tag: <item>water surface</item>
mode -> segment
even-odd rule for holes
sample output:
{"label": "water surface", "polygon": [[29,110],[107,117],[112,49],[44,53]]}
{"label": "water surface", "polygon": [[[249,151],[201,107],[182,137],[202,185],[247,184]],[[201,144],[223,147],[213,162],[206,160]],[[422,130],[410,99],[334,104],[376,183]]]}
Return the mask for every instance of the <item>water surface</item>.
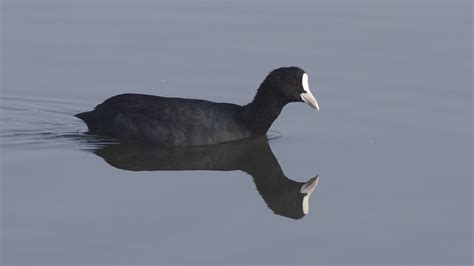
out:
{"label": "water surface", "polygon": [[[472,260],[472,18],[470,2],[455,1],[434,3],[418,1],[400,3],[303,1],[299,2],[188,2],[30,1],[3,1],[2,6],[2,67],[0,125],[1,130],[2,222],[2,261],[5,265],[22,264],[168,264],[173,263],[342,264],[470,264]],[[113,140],[85,135],[86,126],[72,114],[90,109],[108,97],[123,92],[131,92],[195,98],[244,104],[252,99],[256,88],[271,69],[288,65],[299,65],[309,73],[311,88],[320,102],[321,111],[317,113],[303,104],[289,104],[272,127],[274,138],[180,153],[118,144]],[[302,202],[297,188],[319,174],[319,184],[309,199],[309,213],[301,216]]]}

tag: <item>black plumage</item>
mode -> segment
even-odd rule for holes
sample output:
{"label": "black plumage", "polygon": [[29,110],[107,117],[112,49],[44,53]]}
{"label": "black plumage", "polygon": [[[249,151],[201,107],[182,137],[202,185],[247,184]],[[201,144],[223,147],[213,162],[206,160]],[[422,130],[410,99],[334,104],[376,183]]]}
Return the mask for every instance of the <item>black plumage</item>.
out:
{"label": "black plumage", "polygon": [[278,116],[285,105],[291,102],[306,102],[315,108],[314,103],[307,101],[308,97],[312,98],[317,105],[316,101],[308,89],[304,89],[304,70],[297,67],[287,67],[274,70],[267,76],[260,86],[252,102],[244,106],[228,103],[218,103],[204,100],[163,97],[139,94],[123,94],[111,97],[100,104],[92,111],[77,114],[76,116],[85,121],[91,133],[113,137],[123,140],[136,140],[153,143],[165,146],[193,146],[215,144],[256,137],[265,135],[273,122]]}

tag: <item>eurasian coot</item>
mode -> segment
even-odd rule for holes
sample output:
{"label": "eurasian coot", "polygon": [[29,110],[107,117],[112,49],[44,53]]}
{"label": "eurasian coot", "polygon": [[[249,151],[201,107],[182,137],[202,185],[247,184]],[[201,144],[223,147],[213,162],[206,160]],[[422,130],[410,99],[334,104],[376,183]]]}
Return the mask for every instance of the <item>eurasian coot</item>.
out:
{"label": "eurasian coot", "polygon": [[85,121],[91,133],[113,137],[123,140],[136,140],[166,146],[191,146],[215,144],[262,136],[266,133],[285,105],[291,102],[304,102],[319,111],[319,106],[308,85],[308,75],[304,70],[298,67],[283,67],[274,70],[267,76],[261,84],[252,102],[244,106],[228,103],[218,103],[205,100],[163,97],[139,94],[123,94],[111,97],[95,107],[93,111],[80,113],[75,116]]}

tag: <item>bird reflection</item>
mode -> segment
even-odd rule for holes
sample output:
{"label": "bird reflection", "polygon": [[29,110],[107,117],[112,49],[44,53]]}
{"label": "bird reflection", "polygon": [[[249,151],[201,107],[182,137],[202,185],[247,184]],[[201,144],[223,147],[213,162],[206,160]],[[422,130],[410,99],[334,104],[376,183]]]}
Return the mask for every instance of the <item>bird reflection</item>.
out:
{"label": "bird reflection", "polygon": [[295,219],[299,219],[305,216],[309,210],[309,197],[318,184],[319,176],[311,178],[305,182],[297,182],[286,177],[270,148],[265,137],[251,140],[208,146],[181,148],[164,148],[134,143],[108,144],[97,149],[93,152],[102,158],[108,163],[114,167],[125,170],[134,171],[186,170],[207,170],[226,171],[241,170],[252,176],[258,191],[270,209],[276,214]]}

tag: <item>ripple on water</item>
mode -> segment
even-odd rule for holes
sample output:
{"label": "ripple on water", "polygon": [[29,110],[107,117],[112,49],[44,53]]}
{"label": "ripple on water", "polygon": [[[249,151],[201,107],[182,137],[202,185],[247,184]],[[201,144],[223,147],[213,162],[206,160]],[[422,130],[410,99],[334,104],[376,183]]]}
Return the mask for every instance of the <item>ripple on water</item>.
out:
{"label": "ripple on water", "polygon": [[86,127],[79,119],[72,115],[91,108],[90,104],[62,100],[33,98],[29,98],[9,96],[2,96],[0,107],[0,144],[3,149],[26,149],[66,147],[71,148],[84,148],[84,144],[94,146],[111,142],[112,140],[85,135]]}

